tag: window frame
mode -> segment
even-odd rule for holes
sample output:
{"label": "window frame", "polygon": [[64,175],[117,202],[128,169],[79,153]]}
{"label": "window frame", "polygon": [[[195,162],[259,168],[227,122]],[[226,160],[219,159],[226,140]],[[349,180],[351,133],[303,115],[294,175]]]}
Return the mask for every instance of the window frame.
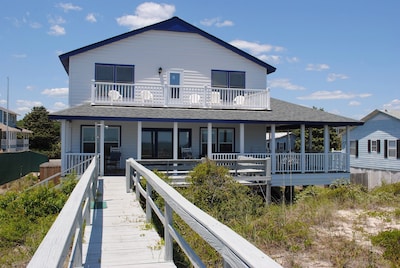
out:
{"label": "window frame", "polygon": [[[117,125],[112,125],[105,128],[104,129],[104,151],[105,157],[109,155],[110,151],[110,147],[121,147],[121,126]],[[93,125],[81,125],[81,139],[80,137],[81,143],[80,141],[81,145],[80,151],[83,153],[94,153],[95,151],[95,143],[96,145],[95,138],[95,126]],[[115,129],[117,129],[117,141],[111,140],[107,140],[107,136],[106,132],[108,132]],[[84,140],[85,130],[85,129],[89,129],[93,132],[90,138],[92,138],[90,140],[86,141]],[[98,146],[100,145],[100,141],[98,141]],[[97,134],[100,135],[100,133]],[[89,146],[91,147],[86,147]]]}
{"label": "window frame", "polygon": [[[225,70],[214,69],[212,70],[211,71],[211,87],[220,88],[235,88],[242,89],[246,88],[246,73],[245,71],[241,71]],[[239,86],[232,86],[232,82],[233,78],[230,76],[235,74],[239,74],[243,75],[243,87]],[[222,73],[226,74],[226,84],[216,84],[214,78],[217,73]]]}
{"label": "window frame", "polygon": [[[95,81],[101,82],[112,83],[132,84],[134,84],[135,80],[135,65],[121,64],[117,64],[99,63],[95,63],[95,68],[94,77]],[[132,68],[132,81],[130,82],[119,82],[118,79],[118,72],[117,74],[118,68],[129,68],[127,67]],[[101,79],[98,77],[97,68],[100,67],[109,67],[113,68],[113,78],[112,80],[108,79]]]}
{"label": "window frame", "polygon": [[[231,153],[235,152],[235,128],[222,127],[218,127],[214,128],[213,126],[212,131],[212,153]],[[207,148],[208,140],[207,142],[208,134],[208,128],[206,127],[201,127],[200,130],[200,146],[201,150],[200,154],[203,155],[207,155]],[[232,142],[221,141],[220,139],[220,135],[222,135],[221,131],[223,131],[226,130],[232,131]],[[231,149],[229,152],[223,149],[222,147],[228,145],[226,144],[231,144]],[[207,140],[203,140],[203,136],[205,139]]]}

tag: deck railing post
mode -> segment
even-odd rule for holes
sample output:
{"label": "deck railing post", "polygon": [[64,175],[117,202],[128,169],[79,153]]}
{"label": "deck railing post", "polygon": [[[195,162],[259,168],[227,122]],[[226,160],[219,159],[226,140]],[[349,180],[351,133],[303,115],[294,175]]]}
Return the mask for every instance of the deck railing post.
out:
{"label": "deck railing post", "polygon": [[172,210],[168,203],[165,203],[164,227],[165,251],[165,261],[172,261],[173,259],[173,239],[169,231],[169,226],[173,226],[173,223]]}
{"label": "deck railing post", "polygon": [[126,161],[125,178],[126,176],[126,191],[127,193],[131,192],[132,188],[132,184],[131,171],[131,166],[129,161]]}
{"label": "deck railing post", "polygon": [[146,186],[146,195],[147,193],[146,200],[146,220],[147,222],[151,222],[152,216],[152,210],[151,205],[152,193],[153,189],[150,183],[147,183]]}
{"label": "deck railing post", "polygon": [[137,200],[140,200],[140,186],[139,188],[140,182],[141,174],[137,169],[136,171],[136,176],[134,176],[135,180],[135,192]]}

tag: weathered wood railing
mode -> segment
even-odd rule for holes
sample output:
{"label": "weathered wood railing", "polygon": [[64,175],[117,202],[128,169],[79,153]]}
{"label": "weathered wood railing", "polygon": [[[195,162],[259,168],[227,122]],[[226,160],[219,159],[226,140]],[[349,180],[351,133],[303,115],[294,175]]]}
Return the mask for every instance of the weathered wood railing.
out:
{"label": "weathered wood railing", "polygon": [[[43,240],[28,265],[28,267],[50,267],[78,267],[82,266],[82,238],[84,225],[90,224],[90,205],[93,201],[96,195],[98,172],[96,157],[94,158],[80,179],[60,213]],[[68,256],[70,256],[68,261]]]}
{"label": "weathered wood railing", "polygon": [[[138,200],[142,195],[146,201],[146,220],[150,222],[153,210],[164,226],[165,254],[166,261],[171,261],[173,258],[173,239],[180,246],[195,267],[206,267],[203,263],[173,226],[172,213],[174,212],[180,217],[221,255],[224,261],[224,267],[282,267],[249,242],[229,228],[204,212],[186,199],[174,189],[151,171],[131,158],[126,161],[126,190],[129,192],[134,187]],[[163,212],[158,208],[152,198],[152,193],[154,189],[165,201],[165,207]],[[141,178],[146,180],[146,189],[143,189],[140,183]]]}

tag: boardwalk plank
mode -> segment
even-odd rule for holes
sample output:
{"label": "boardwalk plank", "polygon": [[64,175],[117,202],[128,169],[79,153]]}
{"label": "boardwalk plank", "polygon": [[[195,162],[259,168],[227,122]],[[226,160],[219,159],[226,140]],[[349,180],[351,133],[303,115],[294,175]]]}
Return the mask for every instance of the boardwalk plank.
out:
{"label": "boardwalk plank", "polygon": [[173,263],[164,261],[164,247],[159,236],[155,230],[149,227],[145,220],[145,214],[134,194],[125,192],[125,177],[103,177],[99,179],[99,190],[102,194],[98,196],[98,202],[105,202],[105,204],[99,208],[92,210],[93,224],[85,227],[83,250],[83,259],[84,267],[142,267],[146,268],[157,267],[176,267]]}

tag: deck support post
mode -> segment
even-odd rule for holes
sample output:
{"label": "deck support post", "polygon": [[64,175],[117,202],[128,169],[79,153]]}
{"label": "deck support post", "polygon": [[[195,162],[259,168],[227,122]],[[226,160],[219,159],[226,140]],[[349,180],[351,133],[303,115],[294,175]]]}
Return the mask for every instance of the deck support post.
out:
{"label": "deck support post", "polygon": [[275,124],[273,124],[271,125],[270,134],[270,141],[271,159],[271,170],[272,174],[275,174],[276,172],[276,147],[275,132],[275,128],[276,128]]}
{"label": "deck support post", "polygon": [[208,128],[207,135],[207,157],[210,159],[212,159],[212,141],[213,143],[212,138],[212,123],[210,122],[207,127]]}
{"label": "deck support post", "polygon": [[305,162],[306,164],[305,157],[305,124],[301,124],[300,128],[301,134],[301,167],[301,173],[305,173]]}
{"label": "deck support post", "polygon": [[324,125],[324,172],[327,173],[328,173],[329,169],[329,156],[330,144],[329,129],[328,125]]}
{"label": "deck support post", "polygon": [[164,227],[165,251],[165,261],[172,261],[173,259],[173,239],[169,231],[169,226],[173,226],[173,221],[172,210],[168,203],[165,203]]}

